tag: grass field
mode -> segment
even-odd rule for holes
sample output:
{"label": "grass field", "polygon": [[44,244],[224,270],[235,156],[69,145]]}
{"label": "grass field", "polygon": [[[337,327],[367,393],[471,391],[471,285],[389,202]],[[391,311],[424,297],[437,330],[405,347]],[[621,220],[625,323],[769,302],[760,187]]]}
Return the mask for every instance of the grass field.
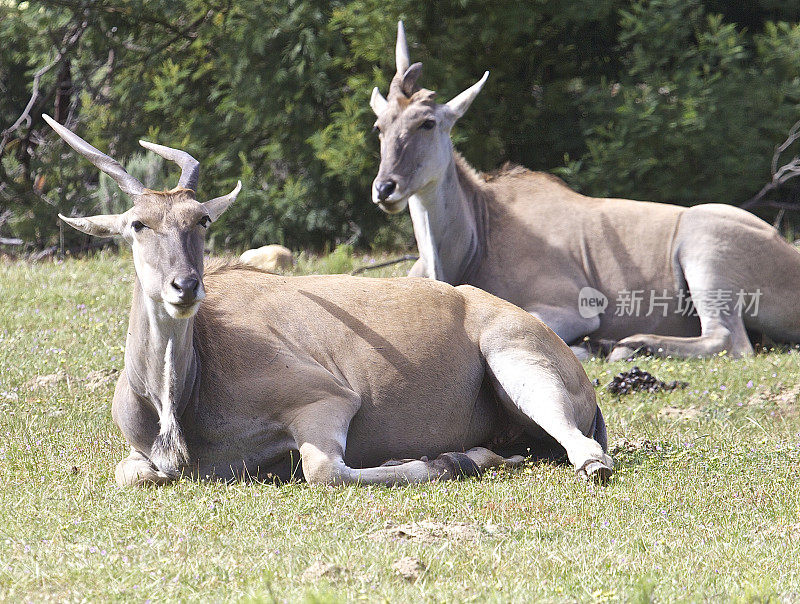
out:
{"label": "grass field", "polygon": [[[800,407],[800,353],[775,351],[740,361],[721,357],[689,361],[641,359],[635,363],[662,379],[688,381],[687,389],[657,394],[609,395],[602,386],[629,363],[588,362],[587,373],[601,383],[597,390],[615,447],[616,473],[608,487],[588,486],[577,479],[570,467],[544,464],[469,480],[401,488],[322,488],[305,485],[179,483],[162,489],[122,490],[115,485],[112,470],[128,449],[109,416],[115,374],[121,367],[133,273],[130,257],[99,256],[92,259],[34,264],[0,262],[0,597],[5,601],[352,601],[708,601],[800,601]],[[355,262],[345,253],[331,260],[302,259],[300,270],[344,270]],[[404,273],[408,264],[383,270],[383,275]]]}

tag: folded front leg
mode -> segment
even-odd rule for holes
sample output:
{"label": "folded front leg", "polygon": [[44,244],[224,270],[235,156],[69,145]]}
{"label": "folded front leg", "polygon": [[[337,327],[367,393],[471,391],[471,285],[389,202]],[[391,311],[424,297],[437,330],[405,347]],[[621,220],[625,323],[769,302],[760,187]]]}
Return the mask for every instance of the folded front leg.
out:
{"label": "folded front leg", "polygon": [[648,354],[659,357],[671,356],[681,358],[706,357],[725,352],[735,357],[753,355],[753,349],[748,338],[742,318],[738,316],[716,317],[701,317],[702,335],[694,337],[679,337],[648,334],[638,334],[627,337],[617,343],[607,358],[610,362],[626,359],[637,354]]}
{"label": "folded front leg", "polygon": [[351,401],[328,400],[310,406],[289,426],[300,452],[304,476],[308,482],[334,485],[357,484],[405,485],[477,475],[488,468],[501,465],[520,465],[524,458],[516,456],[506,459],[484,448],[477,447],[464,452],[446,452],[429,461],[416,460],[404,461],[398,464],[367,468],[351,468],[344,463],[344,456],[348,428],[355,411]]}
{"label": "folded front leg", "polygon": [[131,447],[131,452],[129,456],[118,463],[116,467],[115,476],[117,483],[121,486],[158,486],[172,482],[176,479],[168,475],[161,471],[146,457],[135,449]]}
{"label": "folded front leg", "polygon": [[524,463],[524,458],[520,456],[504,458],[487,449],[480,447],[473,448],[465,452],[449,452],[439,455],[436,459],[427,461],[417,460],[406,461],[393,465],[368,468],[351,468],[343,462],[343,451],[331,441],[314,444],[307,442],[300,446],[300,450],[304,474],[309,482],[337,485],[352,484],[377,484],[390,486],[422,483],[438,480],[449,480],[478,475],[489,468],[504,465],[514,467]]}

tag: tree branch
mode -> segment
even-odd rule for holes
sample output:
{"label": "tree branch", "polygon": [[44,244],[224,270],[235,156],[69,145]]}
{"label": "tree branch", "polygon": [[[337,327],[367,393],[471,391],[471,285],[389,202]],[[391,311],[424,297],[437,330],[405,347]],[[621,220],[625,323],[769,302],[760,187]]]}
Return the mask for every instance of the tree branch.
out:
{"label": "tree branch", "polygon": [[22,124],[26,122],[30,123],[30,113],[39,96],[39,86],[41,77],[61,62],[65,55],[79,40],[88,27],[88,21],[83,21],[72,33],[64,37],[61,47],[53,61],[36,71],[33,79],[32,94],[25,108],[19,118],[8,128],[2,132],[2,138],[0,141],[0,154],[1,156],[11,136]]}
{"label": "tree branch", "polygon": [[419,259],[419,256],[413,255],[405,255],[399,258],[375,264],[362,266],[351,271],[350,275],[357,275],[368,270],[372,270],[389,266],[406,261],[415,261]]}
{"label": "tree branch", "polygon": [[771,167],[772,179],[754,196],[740,205],[741,208],[746,209],[762,206],[796,210],[800,209],[800,205],[773,201],[766,201],[765,196],[775,190],[788,181],[800,175],[800,157],[796,155],[787,163],[778,168],[778,164],[781,154],[800,138],[800,121],[797,121],[791,128],[785,141],[776,147],[772,158]]}

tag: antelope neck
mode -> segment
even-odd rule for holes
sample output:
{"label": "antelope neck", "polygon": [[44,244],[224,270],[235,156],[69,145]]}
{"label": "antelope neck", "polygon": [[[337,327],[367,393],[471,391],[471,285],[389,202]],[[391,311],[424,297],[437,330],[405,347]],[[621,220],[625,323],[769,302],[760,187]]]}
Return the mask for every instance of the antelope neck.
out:
{"label": "antelope neck", "polygon": [[199,365],[193,343],[193,332],[194,318],[178,319],[169,316],[164,307],[144,294],[137,276],[134,288],[133,301],[126,343],[125,366],[128,382],[135,393],[149,403],[158,414],[162,426],[170,422],[169,416],[176,418],[180,416],[192,396],[196,380],[199,376]]}
{"label": "antelope neck", "polygon": [[479,262],[482,251],[481,235],[478,223],[465,190],[470,184],[466,175],[461,173],[462,169],[452,157],[441,179],[428,184],[409,198],[409,209],[419,252],[426,269],[426,276],[455,285],[467,282]]}

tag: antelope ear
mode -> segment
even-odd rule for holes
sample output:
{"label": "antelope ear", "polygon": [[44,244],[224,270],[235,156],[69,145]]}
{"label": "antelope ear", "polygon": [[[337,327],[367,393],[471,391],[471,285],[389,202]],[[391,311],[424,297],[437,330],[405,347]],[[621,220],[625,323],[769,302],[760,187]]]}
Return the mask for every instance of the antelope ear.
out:
{"label": "antelope ear", "polygon": [[58,214],[59,218],[74,228],[87,234],[99,237],[110,237],[122,234],[122,215],[118,214],[108,215],[99,215],[91,217],[79,217],[71,218]]}
{"label": "antelope ear", "polygon": [[377,87],[375,87],[372,92],[370,101],[370,105],[372,109],[376,116],[380,116],[386,108],[388,104],[388,102],[382,95]]}
{"label": "antelope ear", "polygon": [[212,199],[201,204],[213,222],[217,220],[217,219],[235,200],[242,187],[241,181],[238,181],[236,186],[232,192],[224,196]]}
{"label": "antelope ear", "polygon": [[402,76],[400,87],[406,97],[411,97],[418,88],[416,87],[416,83],[422,71],[422,62],[417,62],[412,65],[406,70]]}
{"label": "antelope ear", "polygon": [[448,102],[446,106],[451,110],[454,115],[455,119],[461,118],[481,90],[489,75],[489,71],[486,71],[480,80]]}

